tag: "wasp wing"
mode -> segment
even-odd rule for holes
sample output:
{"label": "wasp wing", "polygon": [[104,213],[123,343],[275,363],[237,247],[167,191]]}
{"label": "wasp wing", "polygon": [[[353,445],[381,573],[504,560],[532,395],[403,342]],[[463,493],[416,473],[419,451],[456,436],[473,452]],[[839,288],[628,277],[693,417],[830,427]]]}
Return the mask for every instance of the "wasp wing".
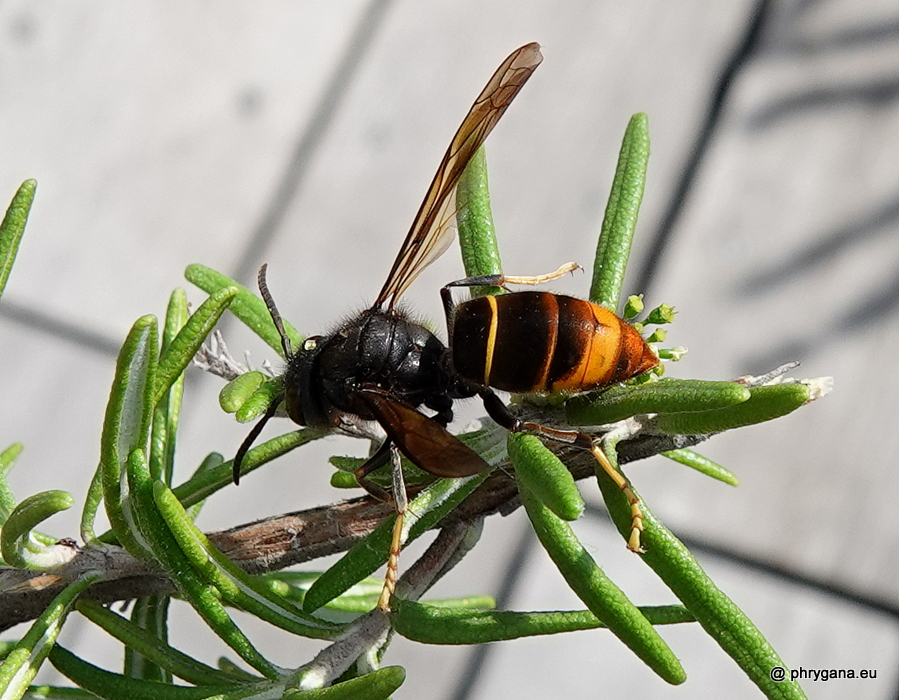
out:
{"label": "wasp wing", "polygon": [[489,465],[475,452],[435,421],[376,387],[359,388],[358,395],[372,411],[390,439],[408,459],[425,471],[436,476],[455,478],[474,475],[488,469]]}
{"label": "wasp wing", "polygon": [[430,264],[443,253],[452,241],[455,210],[455,188],[466,166],[530,76],[542,60],[538,44],[530,43],[516,50],[502,63],[478,97],[453,138],[411,226],[387,279],[373,306],[379,309],[386,301],[391,309],[410,283]]}

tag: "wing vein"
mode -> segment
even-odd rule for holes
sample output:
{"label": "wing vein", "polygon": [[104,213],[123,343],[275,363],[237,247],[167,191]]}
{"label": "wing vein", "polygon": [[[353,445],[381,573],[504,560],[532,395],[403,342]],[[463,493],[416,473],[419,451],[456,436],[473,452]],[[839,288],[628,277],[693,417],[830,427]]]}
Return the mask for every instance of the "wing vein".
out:
{"label": "wing vein", "polygon": [[376,300],[373,308],[387,307],[392,310],[399,298],[418,275],[447,249],[453,238],[456,207],[455,200],[455,188],[466,166],[536,68],[542,60],[538,44],[530,43],[514,51],[499,67],[473,104],[452,140],[429,187],[385,283]]}

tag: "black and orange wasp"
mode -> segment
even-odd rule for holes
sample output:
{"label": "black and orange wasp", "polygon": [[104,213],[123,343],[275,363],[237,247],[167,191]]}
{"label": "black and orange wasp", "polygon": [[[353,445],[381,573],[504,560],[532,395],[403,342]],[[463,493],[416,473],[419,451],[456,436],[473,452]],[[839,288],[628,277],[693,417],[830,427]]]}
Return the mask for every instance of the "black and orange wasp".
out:
{"label": "black and orange wasp", "polygon": [[[374,304],[326,335],[308,337],[298,349],[293,348],[266,282],[266,265],[259,270],[259,287],[281,339],[287,365],[280,393],[237,451],[233,464],[234,482],[238,481],[244,456],[262,428],[281,405],[297,425],[335,427],[346,417],[377,422],[387,435],[382,445],[355,473],[359,483],[375,497],[396,502],[398,514],[383,595],[378,606],[387,611],[395,583],[406,491],[395,486],[392,495],[366,477],[374,470],[397,458],[397,450],[426,472],[439,477],[467,477],[486,470],[488,463],[446,429],[453,418],[453,400],[479,396],[492,419],[509,430],[534,432],[591,450],[630,497],[635,526],[630,546],[639,551],[640,509],[626,481],[583,432],[552,429],[515,418],[493,389],[516,392],[577,391],[602,387],[633,377],[657,365],[659,360],[637,331],[605,308],[582,300],[546,292],[519,292],[453,303],[450,291],[456,287],[539,283],[564,274],[575,267],[570,264],[542,277],[483,276],[454,281],[441,289],[450,333],[448,346],[398,308],[398,300],[420,273],[446,250],[454,234],[456,186],[466,166],[542,60],[538,43],[530,43],[513,52],[499,67],[472,106],[450,144]],[[431,416],[418,411],[421,405],[434,412]]]}

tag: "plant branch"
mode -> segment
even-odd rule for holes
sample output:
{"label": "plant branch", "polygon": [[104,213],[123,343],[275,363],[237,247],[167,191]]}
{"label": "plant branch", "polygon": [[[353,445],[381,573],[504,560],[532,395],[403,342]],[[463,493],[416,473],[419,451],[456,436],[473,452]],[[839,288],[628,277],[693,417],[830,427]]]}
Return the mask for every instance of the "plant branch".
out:
{"label": "plant branch", "polygon": [[[276,570],[344,551],[368,534],[393,512],[392,506],[367,496],[333,504],[268,518],[207,535],[214,545],[246,572],[257,574]],[[50,571],[34,571],[0,567],[0,631],[36,618],[62,589],[87,571],[99,571],[103,576],[85,595],[104,604],[155,594],[173,594],[174,586],[160,570],[117,547],[104,545],[82,547],[69,563]],[[499,469],[440,524],[441,528],[459,519],[468,522],[494,513],[509,514],[520,506],[515,480],[504,469]],[[674,449],[692,446],[703,440],[706,436],[660,436],[646,435],[619,443],[619,461],[626,463]],[[588,453],[565,445],[551,445],[568,466],[577,480],[594,475],[593,457]]]}

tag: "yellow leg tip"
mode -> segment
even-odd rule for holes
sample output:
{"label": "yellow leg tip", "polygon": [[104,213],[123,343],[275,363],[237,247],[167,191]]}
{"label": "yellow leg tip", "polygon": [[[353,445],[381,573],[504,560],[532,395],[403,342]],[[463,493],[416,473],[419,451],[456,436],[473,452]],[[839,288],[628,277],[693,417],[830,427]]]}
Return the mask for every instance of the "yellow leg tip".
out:
{"label": "yellow leg tip", "polygon": [[[646,550],[641,546],[641,537],[644,527],[642,513],[639,502],[635,500],[631,501],[632,524],[632,528],[627,548],[636,553],[645,553]],[[632,496],[633,492],[628,489]]]}
{"label": "yellow leg tip", "polygon": [[627,547],[630,551],[641,554],[646,552],[641,543],[640,530],[636,528],[634,528],[628,541]]}
{"label": "yellow leg tip", "polygon": [[402,535],[405,511],[397,512],[397,515],[393,529],[390,551],[387,563],[387,570],[385,576],[384,584],[379,598],[377,606],[382,612],[387,613],[391,611],[390,604],[390,600],[395,590],[398,576],[398,562],[402,545]]}

